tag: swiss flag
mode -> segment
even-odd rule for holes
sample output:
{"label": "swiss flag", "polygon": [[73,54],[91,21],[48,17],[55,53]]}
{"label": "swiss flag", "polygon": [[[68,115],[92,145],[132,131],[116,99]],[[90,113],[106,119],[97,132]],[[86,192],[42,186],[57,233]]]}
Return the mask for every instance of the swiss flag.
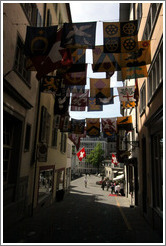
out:
{"label": "swiss flag", "polygon": [[120,162],[118,162],[116,157],[113,153],[112,156],[112,164],[116,165]]}
{"label": "swiss flag", "polygon": [[86,157],[85,148],[83,147],[77,154],[79,161],[82,161],[83,158]]}

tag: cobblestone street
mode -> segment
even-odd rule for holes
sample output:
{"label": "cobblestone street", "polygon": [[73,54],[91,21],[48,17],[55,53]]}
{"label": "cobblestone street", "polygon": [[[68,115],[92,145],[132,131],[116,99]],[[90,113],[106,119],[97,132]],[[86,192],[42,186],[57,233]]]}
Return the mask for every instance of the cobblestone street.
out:
{"label": "cobblestone street", "polygon": [[9,230],[4,242],[31,243],[112,243],[162,243],[162,238],[151,228],[140,214],[137,207],[130,208],[130,199],[125,197],[115,196],[109,196],[110,191],[102,190],[100,185],[96,185],[96,181],[100,180],[100,178],[92,175],[88,177],[88,184],[86,189],[84,186],[84,176],[71,182],[70,192],[64,196],[63,201],[54,203],[51,207],[43,208],[43,212],[37,214],[32,218],[27,219],[16,225],[12,231]]}

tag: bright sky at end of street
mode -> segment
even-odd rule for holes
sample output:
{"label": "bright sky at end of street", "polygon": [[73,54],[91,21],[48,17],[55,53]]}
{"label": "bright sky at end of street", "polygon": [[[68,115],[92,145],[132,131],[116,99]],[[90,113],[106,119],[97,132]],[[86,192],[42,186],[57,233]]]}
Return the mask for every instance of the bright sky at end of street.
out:
{"label": "bright sky at end of street", "polygon": [[[91,2],[91,1],[86,2],[82,1],[76,2],[72,1],[74,2],[70,2],[70,5],[72,20],[73,23],[84,22],[90,22],[95,21],[97,22],[96,35],[96,45],[103,45],[103,29],[102,22],[119,22],[119,3],[114,2],[96,1]],[[106,105],[103,106],[103,111],[90,112],[86,111],[70,111],[70,117],[75,119],[94,118],[108,118],[117,117],[121,116],[120,111],[120,104],[118,96],[114,98],[114,104]],[[106,73],[95,73],[90,69],[88,64],[87,83],[86,89],[87,87],[89,90],[89,78],[106,78]],[[114,95],[118,95],[116,87],[121,87],[123,82],[117,82],[117,72],[110,78],[110,86],[114,88]],[[86,63],[92,63],[93,60],[90,54],[90,49],[86,53]]]}

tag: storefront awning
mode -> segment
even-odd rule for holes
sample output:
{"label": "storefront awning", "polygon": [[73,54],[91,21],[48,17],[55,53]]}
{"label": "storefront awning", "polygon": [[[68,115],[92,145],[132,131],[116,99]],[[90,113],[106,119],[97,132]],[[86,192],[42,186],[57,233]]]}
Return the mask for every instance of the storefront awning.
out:
{"label": "storefront awning", "polygon": [[124,174],[120,174],[122,175],[119,175],[114,178],[113,177],[113,181],[120,180],[120,179],[124,179]]}

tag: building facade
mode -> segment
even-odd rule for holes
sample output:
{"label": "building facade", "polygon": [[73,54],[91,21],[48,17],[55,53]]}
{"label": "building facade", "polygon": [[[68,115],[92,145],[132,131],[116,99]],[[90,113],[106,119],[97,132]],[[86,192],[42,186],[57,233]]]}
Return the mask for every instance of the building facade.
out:
{"label": "building facade", "polygon": [[[16,221],[27,215],[31,215],[34,209],[46,199],[50,193],[52,202],[56,195],[56,190],[68,184],[69,180],[65,178],[66,172],[69,173],[65,168],[70,169],[70,165],[67,161],[66,147],[67,137],[66,133],[55,132],[53,128],[53,123],[54,117],[53,113],[54,97],[48,94],[40,93],[40,83],[36,78],[36,71],[27,70],[28,63],[24,53],[24,48],[27,26],[43,27],[44,26],[60,24],[71,21],[69,4],[63,3],[51,4],[47,3],[4,3],[3,6],[3,140],[3,202],[4,228],[10,226]],[[45,120],[41,124],[41,119]]]}
{"label": "building facade", "polygon": [[[133,3],[129,4],[120,4],[120,12],[121,20],[129,20],[137,19],[139,28],[138,33],[138,40],[140,41],[151,40],[151,64],[147,65],[148,77],[138,79],[138,83],[139,99],[135,118],[137,122],[139,142],[137,165],[138,167],[138,205],[140,207],[143,214],[154,228],[158,230],[162,235],[163,223],[163,3]],[[130,163],[129,157],[126,163]]]}

